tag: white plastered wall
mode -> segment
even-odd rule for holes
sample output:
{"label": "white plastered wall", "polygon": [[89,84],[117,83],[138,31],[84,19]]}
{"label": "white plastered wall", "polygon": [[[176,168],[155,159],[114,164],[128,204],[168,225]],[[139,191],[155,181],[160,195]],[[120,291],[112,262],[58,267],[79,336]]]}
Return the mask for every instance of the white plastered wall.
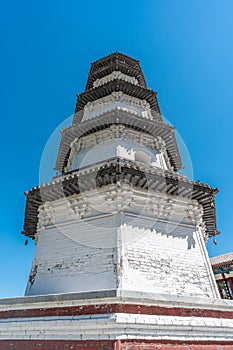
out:
{"label": "white plastered wall", "polygon": [[[126,186],[117,188],[115,184],[100,190],[99,196],[95,193],[86,205],[86,211],[81,214],[74,208],[75,216],[63,215],[67,212],[67,202],[65,198],[51,204],[53,215],[53,223],[49,222],[44,214],[45,206],[41,207],[38,228],[37,248],[27,289],[26,295],[50,294],[112,290],[124,290],[197,297],[219,297],[216,285],[203,239],[205,228],[202,221],[202,210],[195,201],[179,200],[159,194],[148,194],[147,200],[143,191],[133,189]],[[82,200],[77,195],[73,200],[74,205],[83,207]],[[159,202],[160,214],[156,214],[158,209],[154,204]]]}
{"label": "white plastered wall", "polygon": [[151,148],[140,145],[127,140],[117,139],[108,141],[105,141],[90,149],[79,152],[74,155],[73,160],[72,166],[72,170],[78,169],[90,165],[95,164],[98,158],[98,162],[110,159],[116,157],[120,157],[134,161],[138,161],[145,164],[150,165],[161,168],[166,170],[167,166],[163,155],[155,150]]}

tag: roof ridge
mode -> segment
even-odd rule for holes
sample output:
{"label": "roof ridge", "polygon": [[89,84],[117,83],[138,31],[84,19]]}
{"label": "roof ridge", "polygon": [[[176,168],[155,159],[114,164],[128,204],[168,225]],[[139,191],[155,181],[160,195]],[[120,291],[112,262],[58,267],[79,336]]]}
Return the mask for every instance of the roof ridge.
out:
{"label": "roof ridge", "polygon": [[96,64],[97,63],[98,63],[105,60],[106,59],[110,58],[112,56],[117,55],[124,56],[124,57],[136,62],[139,64],[140,62],[140,60],[134,58],[121,52],[117,51],[114,52],[108,55],[98,59],[92,62],[91,61],[91,66]]}

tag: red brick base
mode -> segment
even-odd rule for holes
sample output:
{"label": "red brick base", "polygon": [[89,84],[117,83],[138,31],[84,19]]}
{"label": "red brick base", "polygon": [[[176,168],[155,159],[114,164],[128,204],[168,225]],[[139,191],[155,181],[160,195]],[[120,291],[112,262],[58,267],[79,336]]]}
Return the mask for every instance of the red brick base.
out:
{"label": "red brick base", "polygon": [[133,341],[91,341],[89,340],[83,341],[45,340],[0,340],[0,350],[233,350],[233,342],[228,342],[224,343],[216,342],[213,343],[209,342],[198,342],[168,341],[145,341],[141,340]]}

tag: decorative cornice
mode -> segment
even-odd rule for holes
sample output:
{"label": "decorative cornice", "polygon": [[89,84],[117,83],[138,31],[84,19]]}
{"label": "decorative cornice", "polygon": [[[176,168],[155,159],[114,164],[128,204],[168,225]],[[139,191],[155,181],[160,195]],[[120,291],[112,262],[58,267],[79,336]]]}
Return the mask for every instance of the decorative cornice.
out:
{"label": "decorative cornice", "polygon": [[76,197],[72,197],[68,201],[64,200],[60,200],[53,202],[47,202],[40,206],[39,211],[37,230],[41,230],[47,227],[50,227],[57,224],[72,220],[79,220],[83,218],[87,214],[90,209],[89,205],[86,201]]}
{"label": "decorative cornice", "polygon": [[166,146],[165,141],[159,136],[156,138],[148,134],[140,132],[125,126],[121,124],[115,125],[117,124],[112,124],[107,128],[99,131],[79,138],[74,141],[71,146],[76,151],[82,151],[94,147],[98,144],[105,141],[112,139],[123,139],[130,140],[134,142],[151,148],[160,151],[164,150]]}
{"label": "decorative cornice", "polygon": [[109,111],[118,110],[127,112],[133,114],[137,115],[143,118],[152,120],[154,119],[151,113],[149,104],[146,100],[142,100],[131,96],[126,95],[121,92],[114,92],[110,95],[106,96],[102,98],[86,104],[84,108],[83,121],[87,120],[92,119],[100,115]]}
{"label": "decorative cornice", "polygon": [[74,195],[70,197],[66,197],[50,202],[45,202],[39,209],[39,216],[37,228],[38,231],[49,227],[50,228],[54,226],[59,227],[60,224],[72,224],[79,221],[88,220],[103,216],[116,214],[122,212],[126,215],[141,217],[145,217],[149,220],[163,222],[168,222],[172,225],[184,226],[189,228],[192,227],[195,229],[202,228],[200,234],[205,235],[205,229],[203,225],[203,208],[197,201],[189,199],[179,199],[168,195],[150,194],[137,190],[128,184],[123,184],[119,183],[113,184],[96,189],[93,193],[82,193]]}
{"label": "decorative cornice", "polygon": [[93,84],[93,88],[95,88],[97,87],[105,84],[116,79],[120,79],[135,85],[139,85],[138,80],[134,77],[132,77],[123,73],[120,71],[114,71],[110,74],[105,76],[105,77],[95,80]]}

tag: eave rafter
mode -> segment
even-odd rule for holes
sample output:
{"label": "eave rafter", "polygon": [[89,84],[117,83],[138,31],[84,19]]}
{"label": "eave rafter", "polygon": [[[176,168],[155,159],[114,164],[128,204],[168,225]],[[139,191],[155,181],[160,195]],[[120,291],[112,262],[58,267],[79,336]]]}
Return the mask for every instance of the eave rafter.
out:
{"label": "eave rafter", "polygon": [[[84,92],[78,95],[78,98],[75,111],[76,112],[83,109],[88,102],[92,102],[99,99],[111,94],[114,92],[122,92],[130,96],[145,100],[150,104],[151,109],[155,111],[160,115],[160,109],[158,104],[157,97],[156,98],[157,93],[152,90],[136,85],[130,83],[120,79],[116,79],[100,86]],[[75,123],[75,118],[74,121]]]}
{"label": "eave rafter", "polygon": [[214,189],[209,186],[196,182],[190,181],[184,176],[148,166],[120,158],[114,158],[108,161],[96,164],[93,172],[93,167],[89,166],[81,170],[68,173],[65,176],[55,177],[51,183],[34,188],[26,193],[27,199],[24,228],[23,234],[34,239],[37,228],[39,206],[45,202],[49,202],[64,197],[68,197],[72,195],[80,193],[80,182],[82,185],[82,191],[87,191],[126,179],[135,187],[145,190],[153,191],[178,196],[192,200],[196,200],[203,206],[203,219],[206,225],[207,232],[208,236],[214,236],[219,233],[216,228],[215,200],[214,196],[218,191],[218,189]]}

